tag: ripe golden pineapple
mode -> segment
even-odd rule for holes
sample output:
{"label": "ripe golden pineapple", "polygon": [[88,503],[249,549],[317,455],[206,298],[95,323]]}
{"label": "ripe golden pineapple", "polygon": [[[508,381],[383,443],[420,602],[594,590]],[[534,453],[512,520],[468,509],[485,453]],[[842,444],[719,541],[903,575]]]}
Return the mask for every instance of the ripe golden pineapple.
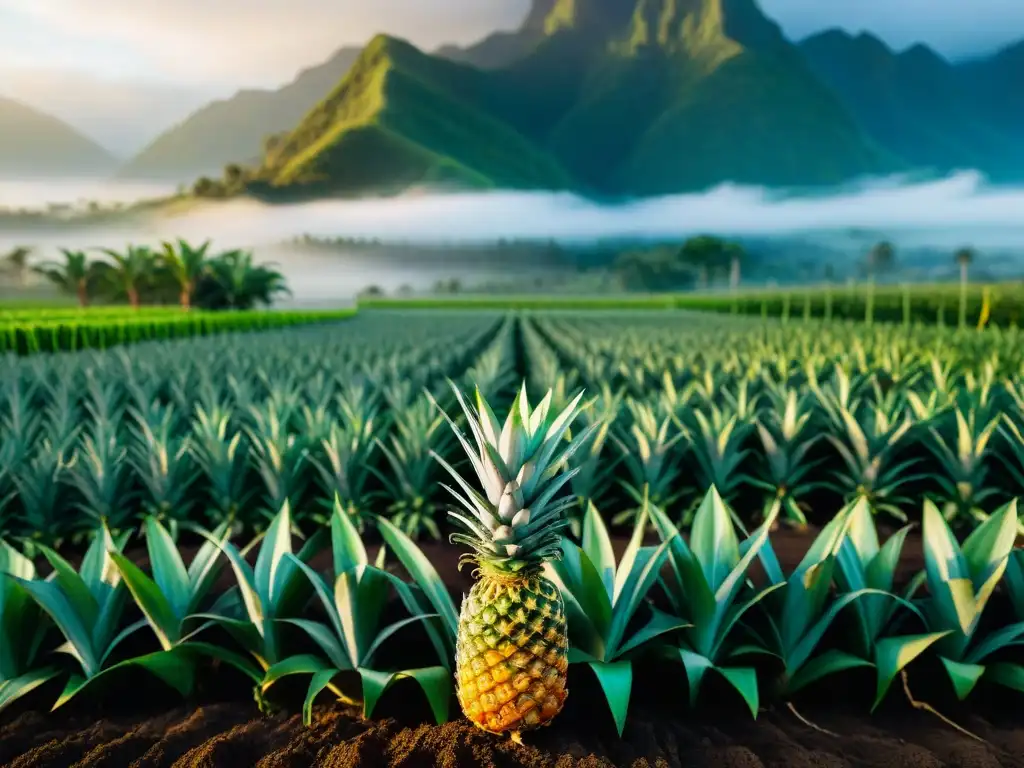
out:
{"label": "ripe golden pineapple", "polygon": [[476,444],[475,449],[450,418],[449,422],[466,451],[483,491],[482,495],[438,456],[461,490],[448,488],[464,508],[449,513],[466,531],[451,538],[474,549],[464,560],[475,563],[478,580],[461,607],[456,653],[456,689],[463,712],[476,726],[493,733],[514,732],[547,724],[561,710],[567,695],[568,640],[563,602],[557,586],[542,575],[544,562],[557,555],[560,534],[567,524],[563,513],[573,498],[553,499],[574,473],[564,470],[566,460],[586,440],[589,430],[566,442],[565,435],[579,409],[582,393],[561,413],[550,416],[551,392],[531,411],[523,386],[502,426],[477,390],[475,408],[471,408],[453,385]]}

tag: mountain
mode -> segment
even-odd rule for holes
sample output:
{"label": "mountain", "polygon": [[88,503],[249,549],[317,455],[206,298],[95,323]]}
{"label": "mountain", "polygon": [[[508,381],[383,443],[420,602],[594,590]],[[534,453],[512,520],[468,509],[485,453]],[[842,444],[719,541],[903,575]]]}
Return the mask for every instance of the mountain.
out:
{"label": "mountain", "polygon": [[[1024,55],[1017,59],[1011,49],[994,58],[957,67],[926,46],[918,44],[898,53],[867,32],[856,36],[837,30],[828,30],[801,41],[800,48],[816,76],[831,87],[873,140],[917,168],[927,168],[942,172],[968,168],[981,170],[995,180],[1020,178],[1024,170],[1024,153],[1018,138],[1024,128],[1024,102],[1017,85],[1024,76]],[[1007,73],[1016,65],[1016,79]]]}
{"label": "mountain", "polygon": [[423,53],[408,43],[381,35],[370,43],[343,81],[267,154],[258,176],[265,186],[303,188],[307,191],[352,194],[371,190],[393,191],[420,183],[447,183],[476,187],[569,187],[573,183],[554,159],[480,104],[479,94],[491,84],[483,71]]}
{"label": "mountain", "polygon": [[120,169],[119,176],[134,178],[166,178],[178,181],[189,181],[203,174],[219,175],[226,164],[259,162],[267,137],[293,128],[311,108],[325,96],[348,71],[361,53],[359,48],[347,47],[339,50],[328,60],[317,66],[300,72],[292,82],[276,90],[243,90],[228,99],[212,102],[163,133]]}
{"label": "mountain", "polygon": [[436,51],[435,55],[484,69],[496,69],[509,66],[521,60],[534,51],[546,36],[546,26],[559,0],[534,0],[528,15],[519,29],[512,31],[501,31],[493,33],[482,40],[465,48],[456,46],[444,46]]}
{"label": "mountain", "polygon": [[[959,68],[964,84],[974,96],[974,104],[980,116],[1004,130],[1013,134],[1018,138],[1024,134],[1024,90],[1020,87],[1024,80],[1024,40],[1004,48],[991,56],[962,64]],[[1016,175],[1017,179],[1024,178],[1024,164],[1021,164]]]}
{"label": "mountain", "polygon": [[518,36],[518,53],[496,67],[483,68],[478,47],[475,67],[424,53],[407,43],[383,36],[373,41],[339,85],[266,156],[256,174],[258,188],[347,193],[439,181],[482,186],[574,188],[593,194],[615,196],[659,194],[705,188],[725,181],[771,185],[834,184],[858,175],[881,173],[901,167],[899,161],[869,140],[833,92],[813,75],[804,57],[751,0],[537,0]]}
{"label": "mountain", "polygon": [[52,176],[97,175],[110,173],[116,166],[116,161],[110,153],[63,121],[28,106],[22,102],[0,97],[0,176],[23,178]]}

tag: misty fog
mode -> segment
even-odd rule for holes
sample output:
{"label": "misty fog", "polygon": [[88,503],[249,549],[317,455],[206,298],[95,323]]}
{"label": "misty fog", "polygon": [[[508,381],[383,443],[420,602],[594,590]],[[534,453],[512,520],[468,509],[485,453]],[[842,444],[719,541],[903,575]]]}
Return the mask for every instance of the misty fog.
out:
{"label": "misty fog", "polygon": [[73,205],[93,201],[106,204],[115,203],[131,203],[141,200],[163,197],[175,192],[175,185],[164,182],[153,182],[95,179],[37,179],[22,181],[0,178],[0,208],[21,209],[41,209],[51,205]]}
{"label": "misty fog", "polygon": [[[458,276],[466,282],[498,278],[524,265],[450,263],[440,248],[413,263],[339,252],[314,253],[286,244],[304,233],[319,238],[360,238],[433,245],[493,242],[501,238],[585,242],[600,239],[634,240],[680,238],[705,231],[725,236],[785,238],[798,236],[805,242],[824,238],[837,247],[860,248],[865,238],[886,237],[901,247],[955,248],[965,244],[1008,252],[1024,248],[1024,189],[988,186],[981,174],[962,172],[940,180],[920,181],[896,178],[869,181],[824,193],[800,194],[726,184],[708,192],[646,199],[615,205],[601,205],[570,194],[506,192],[448,194],[412,193],[389,199],[333,200],[272,207],[251,201],[212,203],[175,216],[163,216],[129,226],[45,231],[0,230],[0,251],[17,244],[33,246],[41,258],[61,247],[116,247],[176,236],[197,241],[212,239],[216,248],[251,247],[259,258],[275,261],[287,278],[299,303],[322,303],[347,299],[372,282],[390,291],[404,284],[423,289],[437,280]],[[44,207],[46,203],[72,203],[83,199],[122,202],[169,193],[167,186],[132,183],[36,182],[24,184],[0,181],[0,207]]]}

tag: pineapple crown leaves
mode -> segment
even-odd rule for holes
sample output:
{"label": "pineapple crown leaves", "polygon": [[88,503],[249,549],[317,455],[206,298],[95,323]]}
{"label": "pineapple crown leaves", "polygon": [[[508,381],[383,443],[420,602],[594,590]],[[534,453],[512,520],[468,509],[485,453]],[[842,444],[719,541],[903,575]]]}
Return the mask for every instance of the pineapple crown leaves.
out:
{"label": "pineapple crown leaves", "polygon": [[451,465],[435,452],[433,456],[449,473],[463,493],[448,485],[444,486],[469,514],[453,510],[448,513],[468,532],[453,534],[452,541],[469,545],[477,553],[469,559],[481,560],[502,570],[518,571],[527,565],[557,556],[560,530],[567,525],[562,513],[574,502],[569,498],[553,501],[556,494],[579,470],[564,470],[567,462],[590,436],[596,424],[583,430],[566,444],[564,438],[581,409],[582,391],[560,413],[552,414],[551,407],[553,394],[550,390],[535,409],[530,409],[525,384],[516,395],[504,424],[500,423],[478,388],[475,393],[475,407],[471,407],[457,385],[448,381],[464,413],[475,443],[475,448],[455,423],[435,402],[465,451],[484,493],[475,490]]}
{"label": "pineapple crown leaves", "polygon": [[123,583],[110,553],[122,551],[128,538],[127,533],[113,534],[105,524],[100,525],[77,571],[56,552],[42,545],[37,546],[53,569],[53,576],[44,580],[13,578],[50,617],[66,640],[59,650],[72,656],[78,661],[85,679],[93,678],[100,673],[107,658],[121,641],[141,625],[136,623],[117,634],[123,607]]}

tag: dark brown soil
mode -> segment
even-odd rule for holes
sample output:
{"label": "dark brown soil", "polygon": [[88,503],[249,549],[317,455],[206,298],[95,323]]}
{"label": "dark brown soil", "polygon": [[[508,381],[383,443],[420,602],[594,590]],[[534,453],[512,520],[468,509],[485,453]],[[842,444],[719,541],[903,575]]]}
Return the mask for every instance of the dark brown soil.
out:
{"label": "dark brown soil", "polygon": [[90,723],[88,718],[64,719],[54,715],[26,714],[0,728],[0,764],[20,768],[99,768],[230,768],[371,767],[512,768],[597,768],[601,766],[714,768],[942,768],[1007,768],[1024,765],[1024,727],[997,726],[976,716],[964,723],[988,743],[980,743],[960,734],[926,714],[911,713],[873,718],[835,714],[819,716],[817,724],[838,734],[834,738],[803,725],[785,710],[763,713],[756,723],[737,715],[717,720],[700,720],[650,712],[631,718],[620,741],[597,714],[592,728],[568,711],[549,729],[524,735],[524,746],[480,731],[462,719],[442,725],[404,724],[394,717],[364,722],[355,711],[322,707],[308,730],[297,715],[264,718],[244,704],[218,704],[192,710],[180,709],[152,718],[121,716]]}

